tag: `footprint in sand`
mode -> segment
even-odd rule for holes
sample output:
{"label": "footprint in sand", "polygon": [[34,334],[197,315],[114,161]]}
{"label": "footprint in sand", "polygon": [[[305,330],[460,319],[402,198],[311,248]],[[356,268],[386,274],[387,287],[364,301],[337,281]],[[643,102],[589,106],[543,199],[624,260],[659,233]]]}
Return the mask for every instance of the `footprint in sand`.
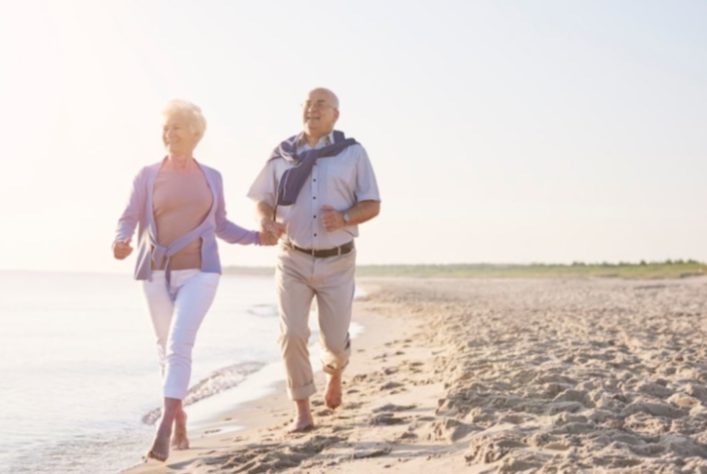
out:
{"label": "footprint in sand", "polygon": [[380,387],[380,390],[390,390],[400,388],[404,386],[402,383],[392,381],[385,384]]}
{"label": "footprint in sand", "polygon": [[407,411],[416,408],[416,405],[412,404],[413,405],[405,405],[385,404],[385,405],[373,409],[372,412],[390,412]]}
{"label": "footprint in sand", "polygon": [[369,423],[372,425],[394,425],[406,423],[406,419],[401,417],[396,417],[393,413],[385,412],[386,413],[381,413],[372,417]]}

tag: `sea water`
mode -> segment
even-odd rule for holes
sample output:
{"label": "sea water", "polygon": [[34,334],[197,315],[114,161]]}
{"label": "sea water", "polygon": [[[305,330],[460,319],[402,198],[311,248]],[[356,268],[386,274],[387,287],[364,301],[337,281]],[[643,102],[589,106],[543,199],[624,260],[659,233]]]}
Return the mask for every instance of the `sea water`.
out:
{"label": "sea water", "polygon": [[[161,402],[161,388],[155,340],[141,286],[128,275],[21,272],[0,272],[0,473],[112,473],[137,463],[148,448],[154,432],[153,422]],[[265,395],[275,382],[284,378],[277,342],[279,329],[273,277],[223,275],[216,298],[199,331],[193,354],[193,365],[189,400],[190,428],[239,403]],[[311,343],[318,338],[313,316]]]}

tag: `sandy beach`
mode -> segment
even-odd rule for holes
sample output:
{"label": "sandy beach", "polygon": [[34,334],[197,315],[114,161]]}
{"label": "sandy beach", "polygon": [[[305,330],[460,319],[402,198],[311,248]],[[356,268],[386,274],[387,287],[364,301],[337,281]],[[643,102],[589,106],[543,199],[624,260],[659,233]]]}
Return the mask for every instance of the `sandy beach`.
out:
{"label": "sandy beach", "polygon": [[354,342],[352,360],[344,379],[344,406],[332,412],[322,402],[324,378],[318,373],[319,394],[313,399],[316,429],[304,434],[286,434],[293,411],[280,386],[273,395],[238,407],[191,434],[192,449],[173,452],[167,463],[150,462],[126,471],[133,474],[177,472],[202,473],[252,473],[285,471],[318,473],[437,472],[558,472],[707,473],[707,276],[672,280],[572,279],[359,279],[369,296],[355,304],[355,317],[366,329]]}

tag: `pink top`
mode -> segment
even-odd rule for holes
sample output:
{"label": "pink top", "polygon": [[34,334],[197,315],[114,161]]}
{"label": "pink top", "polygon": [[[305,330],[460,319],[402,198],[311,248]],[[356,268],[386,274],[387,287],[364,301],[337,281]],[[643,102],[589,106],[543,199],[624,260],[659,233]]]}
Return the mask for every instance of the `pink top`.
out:
{"label": "pink top", "polygon": [[168,246],[163,246],[158,243],[153,201],[155,180],[165,160],[142,168],[133,181],[131,193],[126,206],[119,219],[115,234],[115,241],[129,241],[137,228],[138,238],[137,256],[134,275],[137,280],[150,280],[152,272],[152,262],[169,261],[167,271],[171,266],[171,257],[197,237],[201,240],[201,271],[209,273],[222,273],[216,237],[230,243],[237,243],[243,245],[260,245],[259,233],[239,226],[227,218],[223,187],[223,179],[218,171],[205,165],[197,163],[207,181],[214,201],[210,211],[200,225],[177,239]]}
{"label": "pink top", "polygon": [[[208,183],[200,168],[196,166],[186,171],[180,171],[168,169],[160,169],[155,179],[153,197],[153,206],[154,218],[157,229],[157,240],[160,245],[167,246],[175,240],[201,224],[207,216],[212,206],[213,196]],[[171,269],[175,270],[201,268],[201,245],[202,239],[196,239],[171,257]],[[152,270],[162,270],[157,268],[153,262]]]}

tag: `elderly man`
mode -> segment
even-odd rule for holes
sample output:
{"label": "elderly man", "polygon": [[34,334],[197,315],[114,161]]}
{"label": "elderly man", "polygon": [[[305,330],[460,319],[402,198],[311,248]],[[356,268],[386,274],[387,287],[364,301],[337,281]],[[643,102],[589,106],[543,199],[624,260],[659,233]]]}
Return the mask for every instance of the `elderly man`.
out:
{"label": "elderly man", "polygon": [[308,341],[310,335],[308,320],[312,299],[316,297],[323,355],[323,369],[327,375],[326,405],[332,409],[338,407],[342,400],[341,376],[350,356],[349,329],[354,291],[355,248],[353,240],[358,234],[358,225],[379,215],[380,199],[376,179],[365,149],[353,139],[334,129],[339,113],[339,100],[333,92],[323,87],[310,91],[303,107],[303,132],[284,141],[277,147],[249,191],[248,196],[257,202],[262,231],[281,238],[282,244],[276,273],[281,332],[280,343],[287,374],[288,394],[295,402],[297,413],[291,431],[296,432],[308,430],[314,426],[309,399],[315,392],[312,367],[309,360]]}

